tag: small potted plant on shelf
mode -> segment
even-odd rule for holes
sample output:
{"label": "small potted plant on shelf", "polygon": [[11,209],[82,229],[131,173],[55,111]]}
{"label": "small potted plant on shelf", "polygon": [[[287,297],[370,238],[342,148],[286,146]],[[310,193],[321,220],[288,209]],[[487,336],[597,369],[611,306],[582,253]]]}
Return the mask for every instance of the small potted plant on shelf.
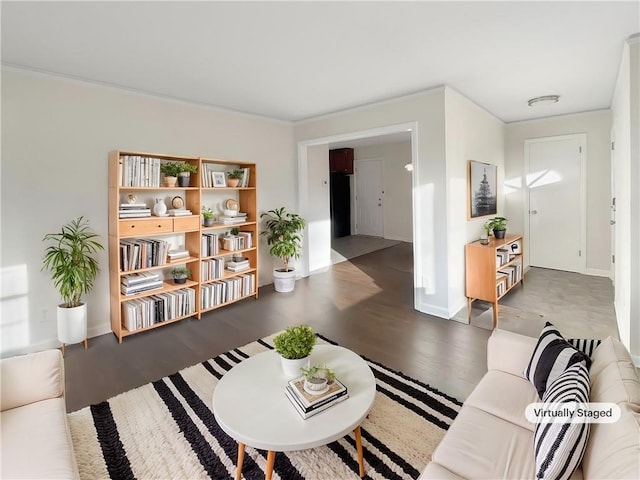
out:
{"label": "small potted plant on shelf", "polygon": [[88,220],[81,216],[62,227],[60,233],[49,233],[44,236],[43,241],[53,242],[45,251],[42,270],[50,271],[55,286],[59,291],[64,302],[57,307],[57,322],[58,338],[62,345],[63,356],[65,345],[84,341],[85,350],[87,346],[87,305],[81,301],[82,295],[90,293],[99,270],[98,262],[93,256],[100,250],[104,250],[103,246],[97,239],[97,235],[89,230]]}
{"label": "small potted plant on shelf", "polygon": [[309,366],[309,356],[318,339],[310,326],[305,325],[289,326],[282,332],[275,336],[273,340],[276,352],[281,356],[282,367],[285,374],[291,378],[293,378],[300,375],[300,369]]}
{"label": "small potted plant on shelf", "polygon": [[244,174],[243,170],[237,169],[234,170],[229,172],[227,172],[227,186],[232,187],[237,187],[241,179],[243,178]]}
{"label": "small potted plant on shelf", "polygon": [[181,187],[188,187],[190,183],[190,177],[193,172],[193,174],[197,173],[197,166],[186,162],[182,162],[178,165],[180,165],[180,171],[178,174],[178,185]]}
{"label": "small potted plant on shelf", "polygon": [[202,209],[203,224],[205,227],[209,227],[213,225],[215,220],[215,215],[211,208],[203,206]]}
{"label": "small potted plant on shelf", "polygon": [[491,224],[491,228],[496,239],[504,239],[506,231],[506,225],[508,221],[505,217],[495,217],[490,220]]}
{"label": "small potted plant on shelf", "polygon": [[191,274],[189,269],[183,266],[179,267],[176,267],[171,270],[171,274],[175,284],[184,284],[190,276]]}
{"label": "small potted plant on shelf", "polygon": [[261,218],[265,218],[264,229],[260,234],[265,237],[270,248],[270,254],[275,257],[280,258],[284,264],[283,268],[275,268],[273,271],[274,285],[276,291],[281,292],[292,292],[295,286],[295,270],[288,265],[291,258],[300,258],[301,244],[301,237],[299,234],[304,228],[306,223],[303,218],[296,214],[286,212],[285,207],[270,210],[261,214]]}
{"label": "small potted plant on shelf", "polygon": [[160,170],[164,177],[164,186],[169,187],[175,187],[177,180],[178,175],[179,175],[183,168],[180,162],[165,162],[160,165]]}
{"label": "small potted plant on shelf", "polygon": [[307,369],[303,367],[300,370],[305,377],[304,386],[303,384],[304,389],[311,393],[319,393],[325,390],[328,385],[332,384],[335,378],[335,373],[325,365],[315,365]]}

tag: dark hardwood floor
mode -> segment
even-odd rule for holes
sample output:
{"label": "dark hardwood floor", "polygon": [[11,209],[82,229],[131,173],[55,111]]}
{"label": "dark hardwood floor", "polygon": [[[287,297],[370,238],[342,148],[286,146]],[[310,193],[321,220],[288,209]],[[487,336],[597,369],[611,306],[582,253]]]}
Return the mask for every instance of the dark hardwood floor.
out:
{"label": "dark hardwood floor", "polygon": [[[89,349],[85,351],[81,344],[68,346],[65,358],[67,410],[73,411],[158,379],[235,347],[240,346],[278,331],[289,325],[303,323],[311,325],[315,331],[364,356],[423,381],[461,400],[465,399],[486,371],[486,343],[491,331],[485,328],[437,318],[413,310],[412,245],[406,243],[397,245],[333,265],[329,271],[312,275],[297,282],[295,291],[289,294],[275,293],[271,285],[260,288],[258,300],[247,300],[204,315],[201,320],[190,319],[147,332],[125,338],[120,345],[112,334],[90,339]],[[526,288],[518,296],[526,304]]]}

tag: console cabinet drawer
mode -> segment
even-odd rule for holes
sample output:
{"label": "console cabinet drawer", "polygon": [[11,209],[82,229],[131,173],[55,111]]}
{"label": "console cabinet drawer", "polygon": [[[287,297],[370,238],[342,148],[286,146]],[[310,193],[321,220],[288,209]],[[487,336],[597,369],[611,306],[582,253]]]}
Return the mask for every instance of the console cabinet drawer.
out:
{"label": "console cabinet drawer", "polygon": [[121,236],[129,236],[144,235],[166,233],[171,233],[173,230],[173,219],[169,218],[152,218],[154,219],[120,221],[120,230]]}
{"label": "console cabinet drawer", "polygon": [[177,217],[173,219],[173,231],[181,231],[198,230],[200,225],[200,216],[186,216],[184,217]]}

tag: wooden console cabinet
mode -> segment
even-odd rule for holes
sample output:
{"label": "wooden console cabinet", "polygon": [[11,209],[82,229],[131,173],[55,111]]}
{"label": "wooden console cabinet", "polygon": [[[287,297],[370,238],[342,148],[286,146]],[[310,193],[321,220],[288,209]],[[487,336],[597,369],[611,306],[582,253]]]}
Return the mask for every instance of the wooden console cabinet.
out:
{"label": "wooden console cabinet", "polygon": [[481,300],[491,303],[493,307],[493,328],[497,328],[498,320],[498,301],[507,293],[517,285],[524,282],[523,259],[523,236],[515,234],[507,234],[503,240],[490,237],[488,245],[482,245],[479,240],[470,243],[465,246],[466,295],[468,300],[468,308],[469,320],[471,320],[471,308],[473,300]]}

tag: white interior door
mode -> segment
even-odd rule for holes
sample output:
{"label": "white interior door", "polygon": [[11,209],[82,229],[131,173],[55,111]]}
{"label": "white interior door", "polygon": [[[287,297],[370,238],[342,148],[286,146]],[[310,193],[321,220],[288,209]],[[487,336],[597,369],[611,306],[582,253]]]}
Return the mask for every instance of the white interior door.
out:
{"label": "white interior door", "polygon": [[381,237],[383,236],[383,190],[382,167],[382,160],[355,160],[356,199],[356,234],[363,235]]}
{"label": "white interior door", "polygon": [[525,156],[528,160],[527,183],[529,195],[529,241],[530,265],[541,267],[583,273],[586,265],[586,254],[584,245],[585,207],[583,180],[583,164],[586,152],[586,135],[581,134],[530,140],[525,141]]}

